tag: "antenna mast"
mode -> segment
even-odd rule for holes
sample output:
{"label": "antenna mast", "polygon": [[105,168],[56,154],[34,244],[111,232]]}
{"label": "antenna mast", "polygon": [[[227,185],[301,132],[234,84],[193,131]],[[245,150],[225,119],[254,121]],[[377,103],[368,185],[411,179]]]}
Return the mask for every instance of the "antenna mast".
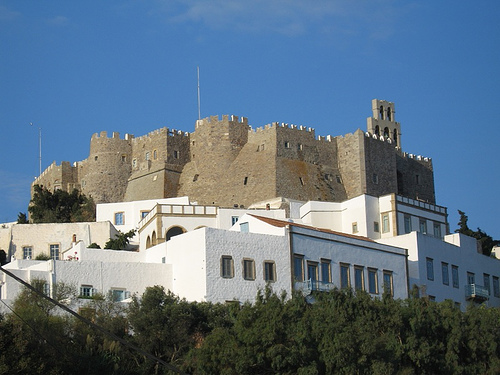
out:
{"label": "antenna mast", "polygon": [[197,89],[198,107],[198,120],[202,119],[201,118],[200,105],[200,85],[199,70],[199,66],[197,66]]}

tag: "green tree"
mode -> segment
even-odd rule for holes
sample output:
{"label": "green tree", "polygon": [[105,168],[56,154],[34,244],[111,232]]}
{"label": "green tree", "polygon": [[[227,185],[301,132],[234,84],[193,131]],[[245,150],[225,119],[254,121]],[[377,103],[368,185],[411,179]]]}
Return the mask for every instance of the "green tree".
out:
{"label": "green tree", "polygon": [[468,216],[462,211],[458,210],[460,217],[458,224],[459,228],[455,230],[456,233],[460,233],[474,238],[478,241],[481,247],[483,255],[490,256],[493,247],[500,244],[500,240],[493,240],[493,238],[479,228],[477,228],[477,231],[474,231],[468,227]]}
{"label": "green tree", "polygon": [[27,218],[27,217],[26,213],[20,212],[19,211],[17,222],[17,224],[28,224],[29,222]]}
{"label": "green tree", "polygon": [[120,231],[119,230],[114,239],[111,239],[111,238],[107,241],[105,245],[105,249],[119,250],[123,250],[126,249],[127,245],[128,245],[131,238],[135,235],[136,231],[137,230],[133,229],[129,231],[125,233],[124,233]]}
{"label": "green tree", "polygon": [[48,223],[55,222],[59,223],[72,222],[95,221],[95,205],[92,198],[88,198],[75,189],[70,193],[66,192],[62,190],[58,190],[53,193],[39,185],[35,185],[32,199],[28,208],[32,222],[35,223]]}

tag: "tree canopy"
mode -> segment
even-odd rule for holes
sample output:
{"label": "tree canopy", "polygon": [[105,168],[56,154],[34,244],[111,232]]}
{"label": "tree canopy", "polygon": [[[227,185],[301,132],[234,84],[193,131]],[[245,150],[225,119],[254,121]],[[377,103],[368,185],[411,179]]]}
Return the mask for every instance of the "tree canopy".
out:
{"label": "tree canopy", "polygon": [[487,256],[490,256],[493,247],[500,244],[500,240],[493,240],[493,238],[479,228],[475,231],[474,231],[468,227],[468,216],[462,211],[458,210],[460,217],[458,224],[459,228],[454,232],[463,234],[477,239],[481,247],[482,253]]}
{"label": "tree canopy", "polygon": [[135,235],[136,231],[135,229],[131,229],[131,230],[125,233],[124,233],[120,231],[116,234],[115,238],[111,239],[111,238],[107,241],[105,245],[105,249],[119,250],[123,250],[127,248],[127,244],[128,245],[131,238]]}
{"label": "tree canopy", "polygon": [[[69,193],[62,190],[57,190],[53,193],[39,185],[34,185],[33,197],[28,208],[30,215],[30,220],[34,223],[57,223],[78,222],[95,221],[95,205],[92,199],[87,197],[76,189]],[[18,220],[23,218],[19,215]]]}

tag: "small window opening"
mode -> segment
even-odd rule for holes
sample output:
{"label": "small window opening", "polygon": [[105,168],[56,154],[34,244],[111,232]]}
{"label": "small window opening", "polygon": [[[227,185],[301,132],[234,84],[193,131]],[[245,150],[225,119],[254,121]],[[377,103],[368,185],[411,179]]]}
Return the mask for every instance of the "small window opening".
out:
{"label": "small window opening", "polygon": [[391,135],[390,134],[388,127],[385,127],[384,130],[384,137],[387,138]]}
{"label": "small window opening", "polygon": [[302,177],[299,177],[300,182],[303,187],[304,185],[304,181]]}
{"label": "small window opening", "polygon": [[248,179],[247,175],[244,179],[244,185],[247,185]]}
{"label": "small window opening", "polygon": [[198,180],[199,174],[195,174],[193,178],[193,182],[196,182]]}

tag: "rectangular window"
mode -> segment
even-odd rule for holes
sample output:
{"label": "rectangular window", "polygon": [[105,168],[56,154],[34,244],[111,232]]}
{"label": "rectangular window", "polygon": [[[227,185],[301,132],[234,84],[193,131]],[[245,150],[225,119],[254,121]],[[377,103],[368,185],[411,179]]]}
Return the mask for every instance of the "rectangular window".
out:
{"label": "rectangular window", "polygon": [[145,157],[146,161],[149,161],[151,158],[151,152],[146,152]]}
{"label": "rectangular window", "polygon": [[304,280],[303,258],[303,256],[299,255],[294,255],[294,277],[296,281],[303,282]]}
{"label": "rectangular window", "polygon": [[308,279],[314,282],[318,281],[318,263],[316,262],[310,262],[308,261],[307,263]]}
{"label": "rectangular window", "polygon": [[49,248],[50,248],[50,258],[54,260],[58,260],[59,258],[59,244],[51,244]]}
{"label": "rectangular window", "polygon": [[117,225],[124,225],[124,212],[118,212],[114,214],[114,224]]}
{"label": "rectangular window", "polygon": [[471,272],[467,272],[467,284],[475,284],[475,274]]}
{"label": "rectangular window", "polygon": [[441,235],[441,225],[439,223],[435,223],[433,224],[434,232],[434,237],[439,238],[443,237]]}
{"label": "rectangular window", "polygon": [[393,284],[393,273],[392,271],[384,270],[383,273],[383,279],[384,293],[386,293],[392,296],[394,295]]}
{"label": "rectangular window", "polygon": [[358,233],[358,227],[357,222],[353,222],[355,223],[352,223],[352,233]]}
{"label": "rectangular window", "polygon": [[180,157],[180,152],[176,150],[175,149],[173,154],[174,158],[175,159],[179,159]]}
{"label": "rectangular window", "polygon": [[286,141],[284,143],[285,148],[289,149],[291,147],[290,142]]}
{"label": "rectangular window", "polygon": [[337,183],[342,183],[342,180],[340,175],[336,175],[336,179]]}
{"label": "rectangular window", "polygon": [[89,298],[93,296],[94,292],[94,290],[92,286],[90,285],[82,285],[80,288],[80,297],[87,298]]}
{"label": "rectangular window", "polygon": [[358,290],[364,290],[364,268],[361,266],[354,266],[355,278],[355,289]]}
{"label": "rectangular window", "polygon": [[32,259],[32,247],[27,246],[22,248],[23,250],[23,259]]}
{"label": "rectangular window", "polygon": [[379,222],[376,222],[375,220],[374,225],[374,232],[378,233],[379,231]]}
{"label": "rectangular window", "polygon": [[330,283],[332,282],[331,273],[331,260],[323,259],[321,261],[321,279],[323,283]]}
{"label": "rectangular window", "polygon": [[350,277],[349,264],[340,263],[340,277],[341,287],[342,289],[351,287],[350,286]]}
{"label": "rectangular window", "polygon": [[499,277],[493,276],[493,292],[495,297],[500,297],[500,282]]}
{"label": "rectangular window", "polygon": [[141,214],[141,219],[145,218],[148,214],[150,212],[148,211],[141,211],[140,216]]}
{"label": "rectangular window", "polygon": [[236,224],[239,218],[239,216],[231,216],[231,225],[232,225]]}
{"label": "rectangular window", "polygon": [[442,265],[442,283],[445,285],[449,285],[449,270],[448,263],[442,262],[441,267]]}
{"label": "rectangular window", "polygon": [[374,184],[378,184],[379,182],[378,175],[375,173],[373,173],[372,180]]}
{"label": "rectangular window", "polygon": [[124,300],[130,296],[130,293],[125,290],[121,289],[113,289],[111,290],[112,300],[115,302],[119,302]]}
{"label": "rectangular window", "polygon": [[404,226],[405,234],[410,233],[412,231],[411,220],[411,216],[407,215],[405,215],[404,218]]}
{"label": "rectangular window", "polygon": [[226,278],[233,278],[234,276],[234,267],[233,258],[230,256],[222,256],[221,259],[221,277]]}
{"label": "rectangular window", "polygon": [[491,294],[490,289],[490,275],[485,273],[484,275],[483,273],[483,286],[488,290],[488,294]]}
{"label": "rectangular window", "polygon": [[378,288],[377,271],[376,269],[368,268],[368,289],[369,293],[374,294],[378,294]]}
{"label": "rectangular window", "polygon": [[455,288],[459,288],[459,277],[458,266],[452,265],[452,277],[453,287]]}
{"label": "rectangular window", "polygon": [[302,186],[304,186],[305,182],[304,184],[304,181],[302,177],[299,177],[299,180]]}
{"label": "rectangular window", "polygon": [[383,233],[386,233],[390,231],[389,214],[387,213],[385,214],[383,214],[382,219],[383,224],[383,228],[382,229]]}
{"label": "rectangular window", "polygon": [[244,179],[244,185],[247,185],[248,179],[247,175]]}
{"label": "rectangular window", "polygon": [[157,160],[157,150],[154,150],[153,153],[153,159],[156,160]]}
{"label": "rectangular window", "polygon": [[273,261],[265,261],[264,264],[264,280],[270,282],[275,282],[276,280],[276,271],[275,262]]}
{"label": "rectangular window", "polygon": [[253,259],[244,259],[243,262],[243,278],[246,280],[255,280],[255,263]]}
{"label": "rectangular window", "polygon": [[419,228],[421,233],[423,234],[427,234],[427,221],[424,219],[420,219],[419,222]]}
{"label": "rectangular window", "polygon": [[429,280],[434,280],[434,274],[433,263],[433,259],[431,258],[426,258],[426,262],[427,278]]}

